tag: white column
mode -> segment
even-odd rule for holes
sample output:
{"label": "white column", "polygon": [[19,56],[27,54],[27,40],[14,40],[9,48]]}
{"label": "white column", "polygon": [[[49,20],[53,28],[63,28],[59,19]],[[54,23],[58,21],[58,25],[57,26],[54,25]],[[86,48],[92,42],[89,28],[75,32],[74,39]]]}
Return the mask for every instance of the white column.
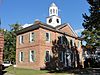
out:
{"label": "white column", "polygon": [[66,56],[66,51],[64,55],[65,59],[65,67],[67,67]]}

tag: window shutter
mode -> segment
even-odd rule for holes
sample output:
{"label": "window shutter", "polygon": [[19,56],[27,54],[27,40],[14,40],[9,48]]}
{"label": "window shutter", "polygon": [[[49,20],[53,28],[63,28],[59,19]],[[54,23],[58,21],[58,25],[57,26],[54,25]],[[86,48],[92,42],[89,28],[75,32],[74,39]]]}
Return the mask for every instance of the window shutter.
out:
{"label": "window shutter", "polygon": [[19,42],[21,45],[21,34],[19,37]]}
{"label": "window shutter", "polygon": [[34,32],[34,37],[33,41],[37,40],[36,39],[36,34]]}
{"label": "window shutter", "polygon": [[23,53],[23,62],[24,60],[24,51]]}
{"label": "window shutter", "polygon": [[20,63],[20,51],[18,54],[18,60]]}
{"label": "window shutter", "polygon": [[36,51],[34,49],[34,63],[36,60]]}
{"label": "window shutter", "polygon": [[31,42],[31,37],[30,39],[31,33],[29,33],[29,42]]}

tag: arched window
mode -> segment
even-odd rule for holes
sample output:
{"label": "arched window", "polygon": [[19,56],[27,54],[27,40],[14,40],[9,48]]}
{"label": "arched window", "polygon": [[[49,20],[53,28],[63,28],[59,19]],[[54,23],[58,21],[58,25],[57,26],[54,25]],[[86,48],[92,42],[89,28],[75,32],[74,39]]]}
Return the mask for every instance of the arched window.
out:
{"label": "arched window", "polygon": [[59,19],[57,19],[57,23],[59,23]]}
{"label": "arched window", "polygon": [[49,23],[53,22],[52,21],[51,17],[49,20]]}
{"label": "arched window", "polygon": [[50,14],[52,14],[52,9],[50,9]]}
{"label": "arched window", "polygon": [[56,15],[57,13],[57,8],[56,10]]}
{"label": "arched window", "polygon": [[53,9],[53,13],[55,13],[55,9]]}

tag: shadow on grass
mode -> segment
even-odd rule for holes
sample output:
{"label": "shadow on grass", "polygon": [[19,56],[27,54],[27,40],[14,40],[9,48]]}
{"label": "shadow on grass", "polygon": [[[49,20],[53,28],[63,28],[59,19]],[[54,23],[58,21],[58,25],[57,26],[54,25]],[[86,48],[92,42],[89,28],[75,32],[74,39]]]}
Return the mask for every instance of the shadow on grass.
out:
{"label": "shadow on grass", "polygon": [[52,70],[47,73],[59,73],[57,74],[61,73],[65,73],[78,75],[100,75],[100,69],[94,69],[90,68],[92,69],[69,69],[57,71],[58,70]]}
{"label": "shadow on grass", "polygon": [[0,75],[4,75],[7,71],[1,71],[0,69]]}
{"label": "shadow on grass", "polygon": [[2,75],[3,75],[8,71],[2,71]]}
{"label": "shadow on grass", "polygon": [[4,67],[3,65],[2,70],[1,72],[0,70],[0,75],[4,75],[4,74],[8,72],[4,70],[9,67]]}

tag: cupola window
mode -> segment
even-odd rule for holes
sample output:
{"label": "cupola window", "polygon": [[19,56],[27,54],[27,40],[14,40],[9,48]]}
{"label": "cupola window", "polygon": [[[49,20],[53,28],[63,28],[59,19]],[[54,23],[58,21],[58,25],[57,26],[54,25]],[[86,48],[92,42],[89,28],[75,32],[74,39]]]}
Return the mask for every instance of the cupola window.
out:
{"label": "cupola window", "polygon": [[49,19],[49,23],[53,22],[52,21],[52,19]]}
{"label": "cupola window", "polygon": [[57,19],[57,23],[59,23],[59,19]]}

